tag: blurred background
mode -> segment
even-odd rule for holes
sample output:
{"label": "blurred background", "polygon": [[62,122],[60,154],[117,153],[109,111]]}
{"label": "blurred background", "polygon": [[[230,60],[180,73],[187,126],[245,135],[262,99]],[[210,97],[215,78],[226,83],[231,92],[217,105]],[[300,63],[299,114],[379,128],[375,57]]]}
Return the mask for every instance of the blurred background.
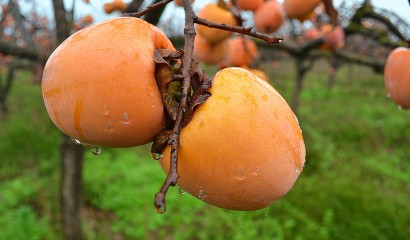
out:
{"label": "blurred background", "polygon": [[[289,18],[272,34],[285,37],[283,43],[272,45],[254,39],[259,52],[250,67],[260,69],[267,75],[269,83],[282,94],[297,115],[305,141],[307,154],[305,169],[289,193],[265,209],[246,212],[224,210],[209,205],[175,187],[168,192],[166,213],[161,215],[156,213],[153,203],[154,195],[160,188],[166,176],[158,163],[150,155],[150,145],[125,149],[102,148],[101,154],[95,155],[91,150],[67,141],[46,114],[41,92],[41,78],[45,61],[59,43],[71,34],[90,24],[119,16],[131,8],[130,1],[124,1],[125,8],[107,11],[106,5],[114,2],[99,0],[55,1],[1,0],[0,24],[0,239],[259,239],[410,239],[410,112],[394,103],[386,92],[383,71],[388,56],[396,47],[406,47],[410,38],[410,6],[406,0],[386,1],[334,1],[345,36],[343,46],[336,49],[323,47],[321,40],[309,39],[305,33],[311,29],[332,21],[322,9],[315,9],[315,17],[302,21]],[[178,48],[183,48],[183,10],[171,2],[155,16],[146,15],[146,20],[158,25]],[[209,76],[215,74],[222,64],[201,62],[201,66]],[[71,179],[74,184],[67,199],[60,196],[66,179]],[[243,11],[244,25],[253,26],[253,11]],[[196,0],[193,4],[196,13],[211,1]],[[143,9],[153,1],[131,1],[139,3],[136,9]],[[55,8],[64,11],[63,20],[54,15]],[[67,26],[65,33],[59,34],[57,28]],[[75,159],[67,158],[67,152],[74,153]],[[69,164],[72,172],[66,173],[65,164]]]}

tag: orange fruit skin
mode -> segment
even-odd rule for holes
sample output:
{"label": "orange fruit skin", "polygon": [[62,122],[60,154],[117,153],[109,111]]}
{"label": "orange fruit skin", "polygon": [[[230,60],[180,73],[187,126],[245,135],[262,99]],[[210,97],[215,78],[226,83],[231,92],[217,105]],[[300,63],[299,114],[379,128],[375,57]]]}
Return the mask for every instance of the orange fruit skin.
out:
{"label": "orange fruit skin", "polygon": [[[229,51],[226,62],[231,66],[249,66],[259,55],[256,43],[252,40],[248,38],[242,37],[235,37],[230,39],[229,40]],[[245,48],[246,45],[246,50]]]}
{"label": "orange fruit skin", "polygon": [[284,21],[286,14],[282,5],[275,0],[271,0],[265,2],[257,8],[254,14],[254,23],[255,27],[259,32],[266,33],[271,33],[277,30],[281,26]]}
{"label": "orange fruit skin", "polygon": [[322,36],[320,31],[315,27],[309,29],[304,32],[303,37],[308,41],[312,41],[317,39],[321,37]]}
{"label": "orange fruit skin", "polygon": [[153,58],[154,49],[159,48],[174,49],[168,38],[156,27],[142,20],[135,18],[115,18],[85,28],[74,34],[65,41],[52,53],[45,66],[42,82],[42,91],[46,109],[51,119],[58,128],[66,134],[84,143],[110,147],[128,147],[140,145],[150,142],[163,128],[165,119],[163,103],[154,77],[155,65]]}
{"label": "orange fruit skin", "polygon": [[126,10],[127,6],[122,0],[114,0],[113,3],[114,10],[119,10],[117,11],[124,12]]}
{"label": "orange fruit skin", "polygon": [[307,16],[318,6],[320,2],[323,2],[320,0],[284,0],[283,5],[285,11],[287,16],[290,18],[303,19]]}
{"label": "orange fruit skin", "polygon": [[335,26],[331,31],[326,34],[325,35],[325,44],[331,49],[335,49],[333,50],[339,49],[344,47],[345,43],[345,36],[343,28],[340,26]]}
{"label": "orange fruit skin", "polygon": [[224,40],[220,42],[213,45],[210,44],[204,39],[199,36],[196,36],[194,42],[194,47],[193,54],[196,59],[207,64],[214,64],[218,63],[224,59],[228,53],[229,51],[229,45],[228,40]]}
{"label": "orange fruit skin", "polygon": [[[216,4],[211,3],[206,5],[206,6],[198,12],[198,17],[203,18],[210,21],[222,24],[231,25],[237,25],[237,22],[232,13],[220,7]],[[227,38],[231,35],[231,32],[208,27],[201,25],[197,25],[197,30],[198,34],[212,44],[218,43]]]}
{"label": "orange fruit skin", "polygon": [[264,0],[237,0],[236,3],[239,8],[243,10],[255,11],[258,7],[264,3]]}
{"label": "orange fruit skin", "polygon": [[[245,69],[239,68],[226,68],[221,70],[214,76],[210,90],[212,94],[195,112],[192,119],[181,132],[178,162],[178,171],[180,175],[177,185],[195,197],[220,208],[235,210],[256,210],[268,206],[284,195],[291,189],[303,168],[305,161],[305,147],[301,131],[296,117],[282,96],[270,85]],[[165,172],[169,172],[170,146],[166,146],[160,163]]]}
{"label": "orange fruit skin", "polygon": [[387,59],[384,71],[384,76],[385,86],[388,93],[393,101],[400,106],[405,109],[410,109],[410,69],[408,65],[410,61],[410,48],[400,47],[393,50],[389,55]]}

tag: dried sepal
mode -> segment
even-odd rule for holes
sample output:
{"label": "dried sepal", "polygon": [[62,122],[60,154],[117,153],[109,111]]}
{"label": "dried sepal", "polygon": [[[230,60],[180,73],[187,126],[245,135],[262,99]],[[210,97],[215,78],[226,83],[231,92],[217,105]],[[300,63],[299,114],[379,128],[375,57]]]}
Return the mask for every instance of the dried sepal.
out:
{"label": "dried sepal", "polygon": [[165,107],[170,117],[175,121],[179,105],[180,97],[181,83],[178,81],[174,81],[174,72],[176,72],[173,66],[176,60],[180,59],[183,55],[183,51],[173,51],[166,49],[156,49],[154,52],[154,62],[156,63],[155,76],[156,81]]}
{"label": "dried sepal", "polygon": [[162,152],[168,143],[171,133],[172,135],[172,130],[166,130],[157,135],[157,136],[153,142],[151,148],[151,153],[153,157],[155,160],[159,160],[162,156]]}
{"label": "dried sepal", "polygon": [[212,85],[212,77],[209,77],[204,79],[199,87],[190,98],[190,102],[186,112],[184,121],[183,126],[184,127],[189,123],[193,116],[196,107],[203,103],[212,95],[209,91],[209,89]]}

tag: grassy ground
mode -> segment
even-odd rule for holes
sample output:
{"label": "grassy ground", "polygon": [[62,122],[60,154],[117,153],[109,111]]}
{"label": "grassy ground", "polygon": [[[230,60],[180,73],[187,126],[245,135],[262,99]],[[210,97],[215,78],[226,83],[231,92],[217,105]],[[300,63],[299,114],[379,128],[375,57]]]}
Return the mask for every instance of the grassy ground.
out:
{"label": "grassy ground", "polygon": [[[307,165],[294,187],[286,196],[267,208],[251,212],[238,212],[224,210],[207,205],[187,194],[180,194],[177,188],[172,188],[167,199],[168,211],[162,215],[157,214],[153,206],[153,197],[166,176],[157,163],[149,155],[149,146],[127,149],[103,149],[102,155],[94,156],[87,150],[84,171],[84,192],[83,225],[87,239],[406,239],[410,238],[410,129],[410,111],[399,110],[386,96],[382,77],[365,68],[344,66],[338,71],[336,86],[330,91],[326,88],[327,74],[327,64],[321,61],[306,76],[299,117],[307,148]],[[0,128],[0,239],[61,239],[59,220],[59,133],[46,115],[39,86],[31,84],[29,75],[23,72],[19,74],[10,98],[10,117],[8,122],[2,122]],[[286,99],[290,99],[294,83],[293,67],[291,63],[286,63],[278,70],[265,66],[273,84]]]}

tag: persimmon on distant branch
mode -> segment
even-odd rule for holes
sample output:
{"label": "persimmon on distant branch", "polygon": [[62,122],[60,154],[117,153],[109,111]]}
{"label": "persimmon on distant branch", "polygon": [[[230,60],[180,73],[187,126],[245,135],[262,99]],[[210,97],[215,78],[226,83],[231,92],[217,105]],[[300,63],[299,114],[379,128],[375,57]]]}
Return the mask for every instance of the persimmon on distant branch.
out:
{"label": "persimmon on distant branch", "polygon": [[[215,28],[228,31],[239,33],[246,35],[263,40],[268,43],[272,44],[273,43],[279,43],[283,40],[282,36],[281,38],[274,37],[270,35],[261,33],[256,31],[253,31],[253,27],[231,26],[229,25],[212,22],[205,19],[200,18],[192,11],[193,15],[191,17],[194,21],[194,23],[206,26],[211,28]],[[141,11],[134,13],[127,13],[123,15],[125,16],[136,17],[140,17],[154,10],[167,4],[173,0],[164,0],[157,3],[149,6],[145,9]]]}
{"label": "persimmon on distant branch", "polygon": [[268,43],[272,44],[273,43],[280,43],[283,39],[282,37],[280,38],[275,37],[270,35],[261,33],[256,31],[253,31],[253,27],[229,26],[231,25],[221,24],[209,21],[205,19],[200,18],[195,15],[194,18],[194,22],[198,24],[206,26],[211,28],[215,28],[228,31],[239,33],[246,35],[263,40]]}

